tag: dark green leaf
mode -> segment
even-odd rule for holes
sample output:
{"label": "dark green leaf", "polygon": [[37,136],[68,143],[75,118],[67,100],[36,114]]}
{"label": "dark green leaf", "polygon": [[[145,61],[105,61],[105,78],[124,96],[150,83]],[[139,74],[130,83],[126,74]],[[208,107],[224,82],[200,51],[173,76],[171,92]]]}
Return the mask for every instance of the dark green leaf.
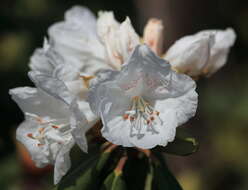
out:
{"label": "dark green leaf", "polygon": [[96,163],[97,157],[99,156],[95,155],[86,160],[74,170],[70,172],[69,170],[69,172],[57,186],[55,189],[58,190],[71,190],[82,189],[82,187],[87,186],[89,178],[91,177],[91,169]]}
{"label": "dark green leaf", "polygon": [[123,176],[126,182],[128,190],[144,190],[146,178],[149,171],[149,161],[147,157],[142,154],[141,155],[137,157],[136,155],[132,156],[133,155],[129,155],[129,158],[126,163],[124,169]]}
{"label": "dark green leaf", "polygon": [[179,128],[178,130],[177,128],[177,133],[174,141],[169,143],[165,147],[159,146],[153,149],[155,151],[163,152],[176,155],[185,156],[189,155],[196,152],[198,150],[199,146],[199,145],[195,138],[191,135],[186,132],[185,129],[181,128]]}
{"label": "dark green leaf", "polygon": [[152,184],[154,176],[154,168],[152,163],[150,163],[150,167],[146,177],[145,186],[144,190],[153,190]]}
{"label": "dark green leaf", "polygon": [[[91,168],[94,168],[96,164],[99,157],[99,152],[98,154],[99,149],[98,145],[92,145],[89,149],[89,153],[87,154],[84,153],[76,147],[74,147],[71,153],[71,157],[73,166],[72,166],[67,175],[63,177],[61,181],[54,189],[57,190],[70,190],[83,189],[83,187],[88,186],[88,182],[91,176]],[[80,160],[74,160],[75,157],[80,157]]]}
{"label": "dark green leaf", "polygon": [[126,184],[123,178],[122,173],[120,173],[113,171],[105,180],[103,185],[102,190],[126,190],[127,188],[126,189]]}
{"label": "dark green leaf", "polygon": [[154,163],[154,182],[153,180],[154,189],[161,190],[166,190],[164,189],[173,190],[183,190],[182,188],[174,176],[170,171],[166,165],[165,161],[162,155],[158,154],[156,156],[158,159],[158,161]]}

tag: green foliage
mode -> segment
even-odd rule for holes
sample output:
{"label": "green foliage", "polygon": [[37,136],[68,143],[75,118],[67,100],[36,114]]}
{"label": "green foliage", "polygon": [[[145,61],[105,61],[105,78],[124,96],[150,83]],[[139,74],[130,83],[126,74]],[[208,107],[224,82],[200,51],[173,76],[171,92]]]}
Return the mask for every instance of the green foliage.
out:
{"label": "green foliage", "polygon": [[153,190],[166,190],[164,189],[173,190],[182,190],[182,188],[176,179],[173,175],[169,170],[162,155],[160,154],[156,154],[158,161],[154,162],[154,177],[153,186]]}
{"label": "green foliage", "polygon": [[105,179],[103,186],[102,185],[102,190],[125,190],[127,189],[126,184],[123,178],[122,173],[118,173],[114,171]]}
{"label": "green foliage", "polygon": [[164,152],[167,153],[182,156],[186,156],[194,153],[198,150],[199,146],[199,145],[195,138],[190,135],[189,132],[188,134],[184,128],[178,128],[177,131],[176,136],[174,141],[169,143],[165,147],[159,146],[154,149],[154,151]]}
{"label": "green foliage", "polygon": [[[126,190],[159,190],[163,189],[178,190],[182,190],[182,188],[166,166],[165,161],[161,153],[157,153],[150,155],[146,155],[142,152],[132,149],[124,149],[120,147],[117,147],[116,150],[112,149],[111,150],[107,149],[102,152],[101,154],[97,154],[97,152],[89,154],[86,159],[85,157],[81,164],[80,164],[66,176],[54,190]],[[120,164],[123,159],[124,154],[128,159],[121,163],[124,165]]]}

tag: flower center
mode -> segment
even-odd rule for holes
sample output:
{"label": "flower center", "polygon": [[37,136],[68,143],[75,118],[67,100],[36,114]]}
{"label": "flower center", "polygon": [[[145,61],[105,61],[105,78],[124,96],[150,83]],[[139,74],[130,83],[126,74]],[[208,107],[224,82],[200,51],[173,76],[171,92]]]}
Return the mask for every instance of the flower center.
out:
{"label": "flower center", "polygon": [[140,96],[136,96],[132,98],[132,102],[129,110],[124,113],[123,118],[125,120],[129,120],[131,123],[130,137],[137,136],[138,140],[145,136],[143,129],[144,126],[146,126],[146,130],[152,133],[153,134],[158,134],[158,130],[157,132],[154,126],[158,124],[162,125],[164,123],[163,122],[159,116],[160,113],[154,109],[151,105]]}
{"label": "flower center", "polygon": [[69,133],[70,133],[70,130],[67,130],[69,124],[63,124],[59,125],[53,124],[58,121],[56,120],[46,120],[40,117],[32,115],[29,115],[34,118],[40,127],[33,133],[28,133],[27,136],[28,137],[30,138],[38,141],[37,146],[39,147],[43,146],[49,141],[55,142],[59,144],[62,144],[64,141],[63,136],[64,136]]}

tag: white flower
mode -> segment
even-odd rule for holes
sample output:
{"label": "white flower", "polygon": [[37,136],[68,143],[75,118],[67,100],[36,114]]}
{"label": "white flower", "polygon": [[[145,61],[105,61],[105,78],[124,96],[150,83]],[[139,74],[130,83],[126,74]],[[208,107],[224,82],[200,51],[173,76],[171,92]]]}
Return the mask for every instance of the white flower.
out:
{"label": "white flower", "polygon": [[98,34],[106,49],[108,61],[113,65],[114,69],[120,69],[121,65],[125,62],[132,52],[135,47],[139,44],[139,37],[136,33],[131,24],[131,20],[127,17],[125,21],[121,24],[116,21],[114,17],[113,12],[99,12],[99,17],[97,21],[97,28]]}
{"label": "white flower", "polygon": [[[55,86],[59,82],[64,84],[69,91],[68,94],[77,97],[77,103],[86,116],[90,124],[93,125],[97,122],[98,118],[93,114],[86,99],[88,95],[88,82],[93,76],[89,75],[85,72],[81,72],[79,68],[71,66],[70,62],[66,62],[60,54],[56,52],[55,47],[49,44],[47,40],[45,39],[43,47],[36,50],[32,56],[30,60],[30,64],[29,65],[32,70],[31,74],[35,75],[40,77],[36,77],[36,82],[45,78],[50,80],[50,86],[53,82]],[[90,74],[95,74],[99,68],[93,69],[92,68]],[[52,88],[47,89],[49,90],[43,89],[49,94]],[[55,94],[59,91],[55,91],[52,95],[56,97],[59,96]],[[43,85],[42,80],[39,85]]]}
{"label": "white flower", "polygon": [[74,67],[79,68],[81,72],[84,72],[91,75],[99,70],[104,69],[110,68],[112,67],[105,62],[105,52],[104,48],[100,42],[98,38],[97,33],[96,19],[92,12],[88,8],[80,6],[75,6],[65,12],[65,21],[56,23],[50,27],[48,31],[50,39],[52,45],[55,49],[64,59],[66,63]]}
{"label": "white flower", "polygon": [[[71,107],[65,102],[60,99],[57,99],[49,95],[39,88],[21,87],[10,90],[10,94],[25,114],[25,121],[17,128],[16,136],[19,141],[24,144],[38,168],[39,167],[43,167],[49,164],[54,164],[54,182],[56,185],[69,169],[71,164],[69,156],[70,150],[74,144],[73,132],[77,130],[77,136],[76,140],[80,146],[85,151],[87,151],[87,144],[85,136],[85,131],[81,127],[88,125],[86,119],[82,113],[80,120],[77,115],[79,111],[78,107],[74,103]],[[76,119],[79,123],[74,123]],[[79,130],[82,133],[78,133]],[[77,137],[80,136],[80,139]]]}
{"label": "white flower", "polygon": [[215,42],[210,52],[210,57],[208,63],[205,67],[203,71],[203,72],[209,76],[213,74],[226,64],[226,63],[230,48],[231,47],[234,45],[236,39],[236,35],[233,29],[231,28],[229,28],[225,30],[210,30],[200,32],[202,33],[211,33],[209,32],[215,33]]}
{"label": "white flower", "polygon": [[230,47],[234,44],[236,36],[233,29],[228,29],[224,31],[218,30],[213,30],[203,31],[196,34],[184,37],[175,42],[167,52],[164,57],[165,59],[169,61],[173,68],[180,72],[185,73],[193,77],[203,75],[210,75],[214,73],[223,66],[226,62]]}
{"label": "white flower", "polygon": [[66,61],[62,56],[62,55],[58,53],[56,48],[52,45],[45,39],[44,42],[43,48],[39,48],[35,50],[35,51],[31,57],[29,65],[32,71],[34,71],[39,74],[49,76],[53,78],[56,78],[64,82],[65,84],[72,94],[79,97],[84,100],[87,95],[88,89],[87,82],[83,79],[86,78],[85,73],[82,73],[80,69],[72,65],[71,62]]}
{"label": "white flower", "polygon": [[90,106],[97,115],[100,115],[103,123],[102,135],[109,141],[115,144],[129,147],[133,146],[146,149],[151,148],[157,145],[161,145],[166,146],[167,143],[173,141],[175,135],[176,127],[187,121],[190,117],[194,116],[197,106],[197,94],[195,91],[195,82],[189,77],[185,75],[176,73],[170,69],[170,65],[164,60],[158,57],[145,45],[138,45],[129,59],[123,66],[120,72],[114,71],[109,71],[100,73],[100,79],[96,78],[91,84],[92,86],[89,97]]}

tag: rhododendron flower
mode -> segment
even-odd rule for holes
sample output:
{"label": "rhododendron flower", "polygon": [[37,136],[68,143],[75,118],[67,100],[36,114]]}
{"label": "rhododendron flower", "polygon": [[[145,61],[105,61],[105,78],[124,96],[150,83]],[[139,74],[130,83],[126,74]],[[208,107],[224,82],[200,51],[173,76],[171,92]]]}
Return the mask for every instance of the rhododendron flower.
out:
{"label": "rhododendron flower", "polygon": [[202,31],[194,35],[187,36],[182,38],[175,42],[165,55],[164,58],[169,61],[173,68],[177,70],[178,72],[185,73],[191,76],[196,76],[205,75],[210,76],[218,70],[225,65],[229,51],[230,47],[234,44],[236,37],[234,30],[230,28],[225,30],[212,30]]}
{"label": "rhododendron flower", "polygon": [[182,124],[194,115],[197,107],[197,94],[195,91],[195,82],[189,77],[183,74],[179,74],[172,71],[170,65],[164,60],[158,57],[145,45],[138,45],[128,60],[123,66],[120,72],[114,71],[105,72],[100,75],[100,79],[97,78],[93,80],[89,98],[91,108],[96,114],[100,116],[103,122],[102,135],[109,141],[115,144],[130,147],[137,147],[146,149],[155,147],[157,145],[165,146],[169,142],[173,141],[175,136],[176,127]]}
{"label": "rhododendron flower", "polygon": [[[69,169],[71,164],[70,163],[69,153],[76,141],[83,151],[87,151],[87,142],[85,136],[88,124],[83,112],[80,111],[77,104],[72,102],[71,105],[61,99],[53,97],[46,93],[41,88],[21,87],[10,90],[10,94],[25,114],[25,120],[18,128],[16,134],[17,138],[28,150],[37,167],[43,167],[49,164],[53,164],[55,166],[54,171],[54,184],[58,183],[62,176],[64,176]],[[68,91],[65,87],[61,87],[56,90],[63,90],[63,94],[67,95]],[[69,101],[69,97],[65,98]]]}
{"label": "rhododendron flower", "polygon": [[24,144],[38,167],[43,167],[49,164],[55,165],[54,172],[54,183],[58,183],[70,168],[70,161],[69,152],[76,143],[83,151],[87,152],[87,142],[85,134],[89,128],[93,126],[101,119],[103,124],[101,131],[103,137],[114,144],[129,147],[135,147],[149,149],[159,145],[165,146],[175,138],[176,128],[184,123],[194,116],[197,108],[198,95],[195,91],[196,84],[190,77],[197,77],[202,75],[209,76],[213,74],[225,64],[230,48],[234,43],[236,37],[233,29],[204,31],[179,39],[165,54],[163,50],[163,24],[161,20],[153,18],[149,20],[141,37],[136,33],[128,17],[121,23],[115,20],[113,12],[100,11],[97,19],[88,8],[76,6],[66,11],[64,21],[53,24],[48,30],[48,39],[45,38],[43,47],[36,49],[30,60],[29,67],[30,67],[29,76],[37,88],[23,87],[10,90],[10,94],[24,112],[25,120],[17,129],[17,139]]}

